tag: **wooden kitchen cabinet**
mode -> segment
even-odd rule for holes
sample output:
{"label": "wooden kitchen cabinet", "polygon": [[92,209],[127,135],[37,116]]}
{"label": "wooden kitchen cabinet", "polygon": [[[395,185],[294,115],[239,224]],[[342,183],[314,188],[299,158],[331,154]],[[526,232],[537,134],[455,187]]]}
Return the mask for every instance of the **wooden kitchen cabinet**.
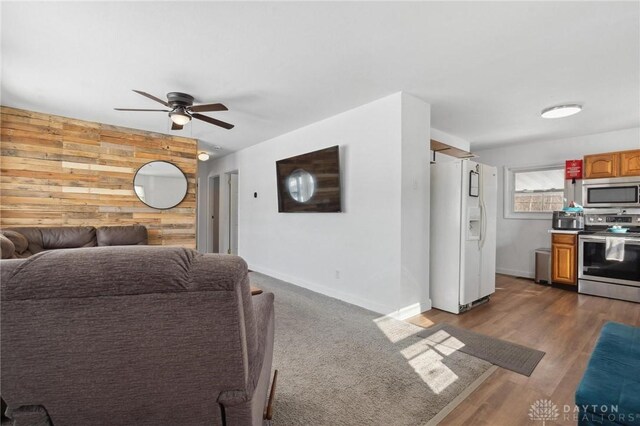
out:
{"label": "wooden kitchen cabinet", "polygon": [[554,233],[552,236],[552,272],[551,280],[553,283],[569,285],[577,285],[577,234],[564,234]]}
{"label": "wooden kitchen cabinet", "polygon": [[629,151],[620,152],[620,176],[640,176],[640,150],[635,150]]}
{"label": "wooden kitchen cabinet", "polygon": [[609,178],[618,176],[618,168],[619,170],[618,162],[620,157],[619,153],[613,152],[615,153],[607,153],[584,156],[585,179],[598,178]]}
{"label": "wooden kitchen cabinet", "polygon": [[584,156],[585,179],[640,176],[640,150],[631,150],[629,151],[614,152],[590,155]]}

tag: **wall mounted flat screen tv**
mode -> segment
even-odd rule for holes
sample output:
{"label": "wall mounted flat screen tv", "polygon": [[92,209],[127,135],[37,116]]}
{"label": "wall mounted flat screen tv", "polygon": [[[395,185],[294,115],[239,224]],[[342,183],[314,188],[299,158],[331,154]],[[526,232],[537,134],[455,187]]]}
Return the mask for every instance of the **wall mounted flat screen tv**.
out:
{"label": "wall mounted flat screen tv", "polygon": [[278,212],[341,212],[341,191],[339,153],[339,145],[277,161],[276,165],[278,192]]}

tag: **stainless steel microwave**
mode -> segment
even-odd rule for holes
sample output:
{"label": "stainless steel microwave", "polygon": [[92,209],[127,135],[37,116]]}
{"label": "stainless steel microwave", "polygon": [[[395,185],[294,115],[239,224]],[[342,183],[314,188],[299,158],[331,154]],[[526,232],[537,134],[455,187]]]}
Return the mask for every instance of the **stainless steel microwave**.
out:
{"label": "stainless steel microwave", "polygon": [[583,196],[582,200],[584,206],[589,208],[600,207],[640,207],[640,177],[626,177],[623,178],[589,179],[583,181]]}

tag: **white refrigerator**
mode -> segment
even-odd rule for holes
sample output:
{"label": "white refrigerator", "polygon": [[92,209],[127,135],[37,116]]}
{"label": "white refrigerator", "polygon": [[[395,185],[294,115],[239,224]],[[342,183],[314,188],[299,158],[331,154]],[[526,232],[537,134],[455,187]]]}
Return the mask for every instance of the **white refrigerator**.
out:
{"label": "white refrigerator", "polygon": [[455,160],[455,161],[432,164],[430,192],[431,202],[430,237],[430,295],[433,307],[439,309],[458,314],[488,300],[489,296],[495,292],[497,185],[497,168],[481,164],[468,160]]}

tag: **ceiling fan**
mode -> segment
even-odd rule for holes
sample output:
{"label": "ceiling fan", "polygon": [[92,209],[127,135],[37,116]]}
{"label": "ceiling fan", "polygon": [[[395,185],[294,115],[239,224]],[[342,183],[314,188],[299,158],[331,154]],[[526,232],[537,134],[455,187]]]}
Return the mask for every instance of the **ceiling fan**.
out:
{"label": "ceiling fan", "polygon": [[205,115],[199,114],[200,112],[217,111],[225,111],[229,109],[226,106],[220,103],[211,104],[193,105],[194,97],[188,94],[179,92],[171,92],[167,93],[167,102],[161,99],[145,92],[137,90],[132,91],[160,103],[170,109],[139,109],[113,108],[119,111],[149,111],[168,112],[172,122],[171,130],[180,130],[193,118],[227,129],[232,129],[234,125],[221,121]]}

